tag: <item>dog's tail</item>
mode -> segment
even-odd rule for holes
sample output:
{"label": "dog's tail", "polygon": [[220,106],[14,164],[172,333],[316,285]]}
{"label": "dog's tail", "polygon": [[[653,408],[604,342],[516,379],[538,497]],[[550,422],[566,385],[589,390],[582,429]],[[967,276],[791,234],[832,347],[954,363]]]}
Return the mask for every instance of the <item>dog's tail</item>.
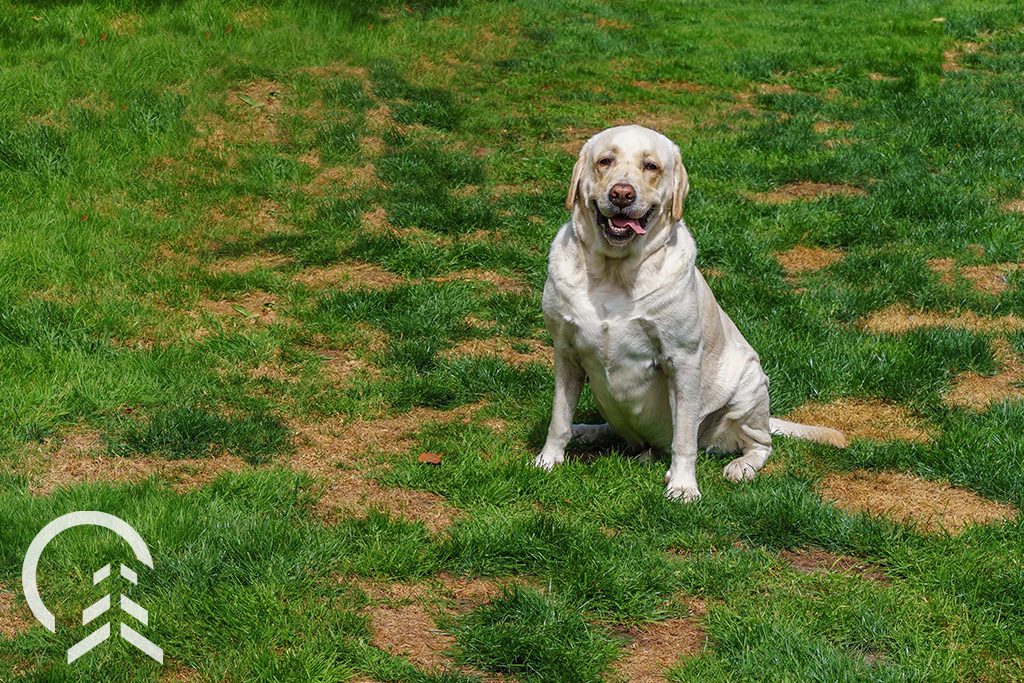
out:
{"label": "dog's tail", "polygon": [[769,423],[770,430],[773,435],[782,435],[831,445],[840,448],[846,448],[848,444],[845,434],[838,430],[826,427],[800,424],[775,418],[770,418]]}

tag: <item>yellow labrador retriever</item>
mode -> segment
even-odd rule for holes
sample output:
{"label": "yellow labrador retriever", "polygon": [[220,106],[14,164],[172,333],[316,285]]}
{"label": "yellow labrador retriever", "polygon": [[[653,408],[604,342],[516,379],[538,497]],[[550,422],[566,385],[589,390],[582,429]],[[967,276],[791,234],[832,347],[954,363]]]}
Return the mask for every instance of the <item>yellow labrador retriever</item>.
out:
{"label": "yellow labrador retriever", "polygon": [[[695,468],[698,447],[741,454],[724,468],[724,476],[734,483],[752,479],[771,454],[772,432],[844,446],[846,437],[836,430],[787,422],[769,417],[769,383],[756,353],[718,303],[695,264],[696,246],[681,216],[689,185],[678,147],[662,134],[636,125],[607,129],[584,143],[574,168],[566,204],[572,215],[553,240],[542,302],[546,325],[554,341],[555,386],[552,416],[545,444],[534,464],[548,470],[563,462],[566,447],[572,437],[587,443],[613,432],[635,446],[651,446],[671,451],[671,465],[665,476],[667,498],[694,501],[700,497]],[[588,381],[606,425],[572,425],[573,416],[584,382]]]}

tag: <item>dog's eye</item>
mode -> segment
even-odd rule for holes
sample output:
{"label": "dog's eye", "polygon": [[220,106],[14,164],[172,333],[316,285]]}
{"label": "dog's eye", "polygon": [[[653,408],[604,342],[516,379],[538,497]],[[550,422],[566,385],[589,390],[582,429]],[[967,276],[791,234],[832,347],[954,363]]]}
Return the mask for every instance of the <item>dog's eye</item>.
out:
{"label": "dog's eye", "polygon": [[611,157],[605,157],[598,160],[598,165],[603,167],[607,167],[611,165],[613,160]]}
{"label": "dog's eye", "polygon": [[649,161],[644,163],[643,168],[648,171],[658,171],[659,167],[656,163]]}

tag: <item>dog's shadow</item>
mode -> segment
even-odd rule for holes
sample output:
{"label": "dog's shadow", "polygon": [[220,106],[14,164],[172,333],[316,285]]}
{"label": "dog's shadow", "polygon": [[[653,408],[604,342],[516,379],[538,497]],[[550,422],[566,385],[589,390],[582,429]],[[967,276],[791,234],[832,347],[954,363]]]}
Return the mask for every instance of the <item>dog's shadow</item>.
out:
{"label": "dog's shadow", "polygon": [[[662,454],[662,450],[647,446],[635,446],[630,444],[624,439],[616,435],[610,435],[585,443],[575,438],[570,441],[565,453],[567,462],[579,462],[585,464],[590,464],[602,458],[609,457],[625,458],[645,464],[654,463]],[[548,423],[544,421],[537,421],[533,426],[527,440],[527,444],[532,451],[539,452],[543,446],[546,439]],[[595,420],[593,424],[598,424],[600,420]]]}

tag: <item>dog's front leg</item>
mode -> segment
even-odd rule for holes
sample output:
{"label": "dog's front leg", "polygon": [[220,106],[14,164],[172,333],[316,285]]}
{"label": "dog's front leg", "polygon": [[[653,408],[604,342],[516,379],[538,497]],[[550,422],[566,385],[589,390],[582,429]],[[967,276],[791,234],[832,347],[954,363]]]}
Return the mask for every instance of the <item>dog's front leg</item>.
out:
{"label": "dog's front leg", "polygon": [[667,359],[666,366],[670,380],[670,404],[673,422],[673,435],[671,447],[671,465],[665,476],[667,486],[665,494],[669,499],[690,502],[701,497],[696,478],[696,465],[700,403],[701,367],[701,354],[698,348],[694,353],[682,353]]}
{"label": "dog's front leg", "polygon": [[554,366],[555,384],[552,415],[545,444],[542,450],[533,463],[537,466],[549,471],[564,461],[566,447],[572,436],[572,420],[583,386],[585,374],[576,357],[568,349],[555,347]]}

